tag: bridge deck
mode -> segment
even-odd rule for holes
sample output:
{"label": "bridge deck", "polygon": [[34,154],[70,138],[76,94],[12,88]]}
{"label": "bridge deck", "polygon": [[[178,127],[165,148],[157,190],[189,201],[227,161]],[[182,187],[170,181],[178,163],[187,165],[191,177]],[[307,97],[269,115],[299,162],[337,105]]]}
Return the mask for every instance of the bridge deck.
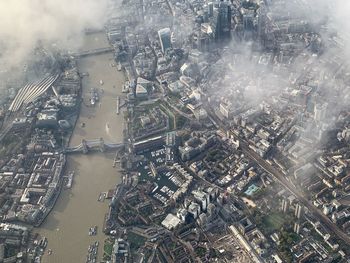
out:
{"label": "bridge deck", "polygon": [[86,153],[90,150],[98,150],[102,151],[110,149],[116,149],[121,148],[125,145],[122,143],[118,143],[106,142],[102,139],[96,139],[94,140],[82,140],[82,143],[76,146],[68,147],[64,149],[64,152],[67,153],[81,152]]}
{"label": "bridge deck", "polygon": [[93,55],[101,54],[111,52],[114,50],[113,47],[108,47],[104,48],[100,48],[86,51],[83,51],[70,54],[75,57],[82,57],[86,56]]}

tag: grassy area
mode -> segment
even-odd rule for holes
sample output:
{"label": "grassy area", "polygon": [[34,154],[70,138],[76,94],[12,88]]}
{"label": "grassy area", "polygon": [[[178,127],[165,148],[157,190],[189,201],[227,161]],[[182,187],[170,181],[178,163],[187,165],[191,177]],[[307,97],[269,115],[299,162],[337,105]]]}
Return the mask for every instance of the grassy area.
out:
{"label": "grassy area", "polygon": [[167,114],[169,118],[169,130],[172,130],[176,128],[176,123],[173,116],[171,114]]}
{"label": "grassy area", "polygon": [[127,235],[129,243],[130,243],[130,247],[131,251],[135,251],[139,249],[142,245],[143,246],[146,240],[145,238],[134,233],[130,231],[129,231]]}
{"label": "grassy area", "polygon": [[177,115],[176,118],[176,127],[177,129],[181,129],[183,127],[187,120],[186,118],[180,115]]}
{"label": "grassy area", "polygon": [[227,155],[223,152],[217,149],[213,149],[215,150],[210,151],[207,155],[206,157],[207,161],[212,162],[216,162],[216,161],[224,159],[226,156]]}
{"label": "grassy area", "polygon": [[112,255],[113,249],[113,243],[110,239],[106,239],[104,243],[104,247],[103,260],[108,261],[106,260],[110,260]]}
{"label": "grassy area", "polygon": [[5,249],[4,254],[5,252],[5,258],[9,258],[15,256],[19,251],[17,250],[19,249],[14,246],[10,245],[5,245]]}
{"label": "grassy area", "polygon": [[176,121],[174,115],[173,113],[172,115],[172,112],[165,104],[161,103],[160,106],[163,111],[164,109],[164,111],[167,115],[169,119],[169,129],[170,131],[174,129],[176,129],[177,126]]}
{"label": "grassy area", "polygon": [[288,221],[286,215],[276,212],[274,212],[262,218],[262,222],[263,226],[272,231],[274,230],[278,230]]}
{"label": "grassy area", "polygon": [[280,232],[281,236],[280,237],[280,244],[278,247],[278,248],[280,252],[283,256],[287,263],[289,263],[293,262],[293,258],[290,248],[300,240],[300,238],[296,233],[292,232],[288,232],[283,230],[283,231]]}
{"label": "grassy area", "polygon": [[5,156],[7,156],[11,154],[20,152],[22,147],[23,142],[23,138],[20,137],[15,134],[10,134],[9,132],[9,134],[5,136],[0,145],[0,156],[1,158],[5,158]]}
{"label": "grassy area", "polygon": [[267,190],[267,188],[259,188],[254,194],[253,192],[252,199],[255,200],[259,199],[266,194]]}
{"label": "grassy area", "polygon": [[162,105],[161,101],[158,100],[156,101],[155,102],[151,104],[147,104],[142,106],[145,110],[150,110],[156,107],[160,107]]}
{"label": "grassy area", "polygon": [[200,257],[204,257],[206,253],[207,250],[203,247],[198,247],[195,249],[195,253]]}
{"label": "grassy area", "polygon": [[177,101],[182,97],[180,93],[177,93],[169,92],[168,95],[169,98],[174,100]]}

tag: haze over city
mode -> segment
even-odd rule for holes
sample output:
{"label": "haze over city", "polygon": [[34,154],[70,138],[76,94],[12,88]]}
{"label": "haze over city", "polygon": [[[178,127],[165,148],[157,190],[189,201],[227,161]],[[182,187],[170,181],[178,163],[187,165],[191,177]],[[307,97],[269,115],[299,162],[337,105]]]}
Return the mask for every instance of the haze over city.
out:
{"label": "haze over city", "polygon": [[182,0],[141,1],[97,0],[27,0],[0,1],[0,262],[164,262],[220,262],[263,263],[350,262],[350,125],[349,104],[350,94],[349,3],[343,0],[220,0],[216,1]]}
{"label": "haze over city", "polygon": [[102,28],[107,19],[106,15],[109,0],[103,0],[99,1],[91,0],[84,1],[80,0],[71,1],[65,0],[59,1],[49,0],[45,1],[33,0],[24,1],[16,0],[10,1],[1,1],[0,6],[1,23],[0,27],[1,51],[1,63],[7,67],[16,66],[20,63],[25,63],[36,47],[40,44],[47,48],[54,46],[60,49],[73,50],[81,46],[83,41],[84,31],[87,28],[93,29]]}

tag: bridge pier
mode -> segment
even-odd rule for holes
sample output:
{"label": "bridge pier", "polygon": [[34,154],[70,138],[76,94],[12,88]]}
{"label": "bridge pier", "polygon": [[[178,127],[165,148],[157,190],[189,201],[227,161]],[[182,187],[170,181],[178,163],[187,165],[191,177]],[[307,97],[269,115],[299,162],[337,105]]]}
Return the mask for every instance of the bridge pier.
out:
{"label": "bridge pier", "polygon": [[100,152],[104,152],[105,150],[105,146],[103,138],[100,138],[99,145]]}
{"label": "bridge pier", "polygon": [[82,139],[82,146],[83,150],[82,148],[84,154],[87,154],[88,152],[88,148],[87,143],[85,139]]}

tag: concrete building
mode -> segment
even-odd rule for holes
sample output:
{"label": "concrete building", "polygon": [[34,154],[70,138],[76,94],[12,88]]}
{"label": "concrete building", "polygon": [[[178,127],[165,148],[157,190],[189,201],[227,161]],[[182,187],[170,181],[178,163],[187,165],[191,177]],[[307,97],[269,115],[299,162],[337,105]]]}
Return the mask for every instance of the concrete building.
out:
{"label": "concrete building", "polygon": [[200,135],[198,136],[194,134],[193,135],[189,140],[185,142],[183,146],[179,146],[179,152],[180,156],[183,161],[186,161],[191,159],[215,143],[216,139],[215,135]]}
{"label": "concrete building", "polygon": [[200,205],[194,202],[192,202],[188,208],[188,211],[191,216],[195,219],[197,219],[198,218],[201,211],[201,209]]}
{"label": "concrete building", "polygon": [[297,204],[296,207],[295,212],[295,216],[299,219],[302,217],[303,213],[303,206],[299,204]]}
{"label": "concrete building", "polygon": [[169,230],[171,230],[177,227],[181,222],[181,220],[179,218],[172,214],[168,214],[164,220],[163,220],[161,224],[166,228]]}
{"label": "concrete building", "polygon": [[36,122],[37,127],[42,128],[56,128],[58,124],[58,120],[57,118],[58,114],[58,110],[54,109],[49,109],[51,110],[44,110],[40,113],[37,116],[37,124]]}
{"label": "concrete building", "polygon": [[288,201],[284,198],[282,201],[281,209],[285,214],[288,210],[289,206]]}
{"label": "concrete building", "polygon": [[250,231],[254,229],[255,227],[255,226],[251,221],[249,218],[246,217],[244,218],[243,219],[239,221],[238,227],[243,235],[244,234],[245,234]]}
{"label": "concrete building", "polygon": [[178,143],[176,132],[170,132],[166,134],[165,144],[166,150],[166,160],[167,164],[169,164],[174,163],[175,159],[176,148]]}
{"label": "concrete building", "polygon": [[136,97],[139,98],[147,98],[148,94],[148,92],[146,88],[139,84],[137,84],[135,92],[136,93]]}
{"label": "concrete building", "polygon": [[297,222],[295,222],[294,227],[294,229],[293,229],[296,234],[300,234],[300,224]]}
{"label": "concrete building", "polygon": [[327,103],[321,104],[316,103],[314,107],[314,117],[315,121],[319,122],[325,119],[327,110],[327,105],[328,107]]}
{"label": "concrete building", "polygon": [[199,204],[201,207],[202,212],[207,210],[207,207],[210,201],[210,195],[202,191],[196,190],[195,190],[191,192],[193,194],[195,199]]}
{"label": "concrete building", "polygon": [[232,112],[230,103],[221,102],[220,105],[220,113],[226,118],[230,118],[232,116]]}

